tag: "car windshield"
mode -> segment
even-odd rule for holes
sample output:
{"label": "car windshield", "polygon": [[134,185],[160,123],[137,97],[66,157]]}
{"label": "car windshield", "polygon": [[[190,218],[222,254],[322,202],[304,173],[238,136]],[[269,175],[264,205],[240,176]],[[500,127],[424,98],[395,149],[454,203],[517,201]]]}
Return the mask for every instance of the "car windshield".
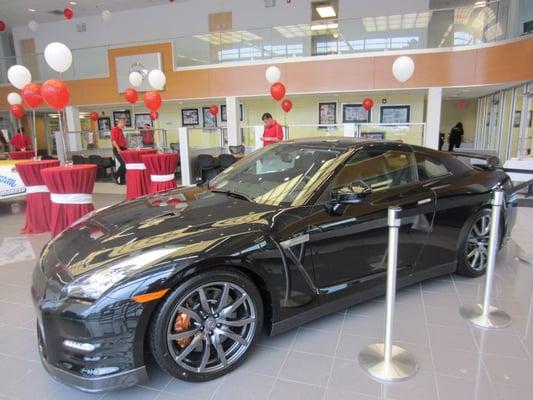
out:
{"label": "car windshield", "polygon": [[341,155],[347,154],[345,149],[298,143],[284,143],[268,146],[252,154],[225,170],[209,183],[209,189],[215,192],[221,192],[253,202],[270,205],[302,205],[316,189],[331,173],[334,168],[340,161]]}

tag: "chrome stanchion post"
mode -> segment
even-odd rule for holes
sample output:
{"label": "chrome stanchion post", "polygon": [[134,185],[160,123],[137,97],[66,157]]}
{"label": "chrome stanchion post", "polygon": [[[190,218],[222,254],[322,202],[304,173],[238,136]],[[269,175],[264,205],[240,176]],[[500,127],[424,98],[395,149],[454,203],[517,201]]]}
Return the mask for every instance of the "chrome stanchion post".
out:
{"label": "chrome stanchion post", "polygon": [[489,237],[487,266],[486,271],[484,294],[483,304],[478,303],[464,306],[460,308],[460,315],[465,319],[477,326],[485,328],[503,328],[509,326],[512,322],[510,317],[507,313],[492,306],[491,305],[491,300],[494,272],[499,244],[499,239],[501,212],[504,196],[504,191],[500,188],[493,190],[492,208]]}
{"label": "chrome stanchion post", "polygon": [[398,242],[400,223],[399,212],[402,210],[398,207],[389,207],[388,212],[388,220],[389,234],[388,241],[387,274],[386,309],[385,324],[385,336],[384,343],[373,344],[366,347],[359,353],[359,362],[362,368],[374,378],[385,381],[396,381],[408,379],[416,374],[418,367],[416,360],[411,354],[401,347],[392,344],[392,333],[394,314],[396,287]]}

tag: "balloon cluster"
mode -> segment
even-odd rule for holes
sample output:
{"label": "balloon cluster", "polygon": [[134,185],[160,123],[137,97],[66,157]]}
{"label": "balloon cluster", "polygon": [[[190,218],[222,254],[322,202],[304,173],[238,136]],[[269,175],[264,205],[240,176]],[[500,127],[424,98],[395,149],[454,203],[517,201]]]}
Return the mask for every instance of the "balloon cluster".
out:
{"label": "balloon cluster", "polygon": [[[161,106],[162,100],[161,95],[156,91],[163,90],[166,83],[166,77],[163,71],[155,69],[148,73],[148,83],[154,90],[146,92],[143,99],[146,106],[150,111],[150,117],[153,121],[159,118],[158,110]],[[134,87],[127,88],[124,93],[125,99],[132,105],[136,103],[138,99],[138,93],[136,89],[142,86],[143,82],[143,75],[138,71],[133,71],[128,75],[129,83]]]}
{"label": "balloon cluster", "polygon": [[[285,96],[286,92],[286,88],[284,84],[280,82],[281,72],[279,68],[275,66],[271,66],[267,68],[265,73],[266,79],[271,85],[270,90],[271,95],[274,100],[278,101],[282,100]],[[291,111],[293,105],[291,99],[284,99],[281,103],[281,108],[287,113]]]}

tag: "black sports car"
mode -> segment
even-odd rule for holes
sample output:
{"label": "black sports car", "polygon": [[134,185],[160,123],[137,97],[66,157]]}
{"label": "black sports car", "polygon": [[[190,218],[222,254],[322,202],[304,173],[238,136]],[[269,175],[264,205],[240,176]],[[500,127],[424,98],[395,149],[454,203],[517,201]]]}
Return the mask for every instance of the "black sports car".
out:
{"label": "black sports car", "polygon": [[398,259],[398,286],[403,287],[432,277],[453,272],[474,277],[484,273],[488,238],[490,191],[499,185],[507,191],[501,238],[508,237],[516,215],[509,177],[492,164],[477,166],[445,153],[399,143],[339,138],[288,141],[263,148],[230,167],[203,187],[184,188],[115,205],[82,219],[48,243],[33,274],[32,295],[37,309],[39,348],[45,368],[58,379],[88,392],[133,386],[146,377],[145,354],[151,352],[161,367],[175,377],[190,381],[204,381],[224,375],[242,363],[264,329],[270,336],[384,293],[386,277],[387,209],[391,204],[403,208]]}

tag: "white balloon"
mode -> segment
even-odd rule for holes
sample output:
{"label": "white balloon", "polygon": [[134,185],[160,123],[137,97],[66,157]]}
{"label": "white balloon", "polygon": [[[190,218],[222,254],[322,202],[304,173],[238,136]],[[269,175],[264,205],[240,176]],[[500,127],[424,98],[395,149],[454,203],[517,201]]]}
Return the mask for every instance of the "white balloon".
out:
{"label": "white balloon", "polygon": [[108,23],[112,21],[112,15],[111,11],[107,10],[102,11],[101,15],[104,22]]}
{"label": "white balloon", "polygon": [[272,84],[279,82],[281,76],[281,72],[279,68],[275,66],[271,66],[269,67],[268,67],[265,74],[266,76],[267,81]]}
{"label": "white balloon", "polygon": [[156,69],[149,72],[148,77],[148,81],[151,87],[157,90],[162,90],[164,87],[166,83],[166,77],[164,73],[160,70]]}
{"label": "white balloon", "polygon": [[17,93],[16,92],[12,92],[8,94],[7,99],[7,100],[10,105],[21,104],[22,104],[22,100],[21,96]]}
{"label": "white balloon", "polygon": [[392,68],[392,72],[396,80],[403,83],[410,79],[414,73],[415,67],[414,61],[408,56],[401,56],[396,59],[393,64]]}
{"label": "white balloon", "polygon": [[67,71],[70,67],[72,63],[72,54],[70,50],[67,46],[62,43],[56,42],[52,42],[46,46],[44,53],[45,60],[50,67],[54,70],[61,73]]}
{"label": "white balloon", "polygon": [[12,85],[18,89],[22,89],[26,85],[30,83],[32,79],[30,71],[25,67],[21,65],[12,65],[8,70],[7,76],[9,81]]}
{"label": "white balloon", "polygon": [[134,71],[129,74],[129,81],[132,86],[137,87],[137,88],[141,86],[143,82],[143,78],[141,74],[139,72],[135,71]]}
{"label": "white balloon", "polygon": [[29,29],[33,32],[35,32],[37,31],[39,26],[37,22],[35,20],[31,20],[28,24]]}

